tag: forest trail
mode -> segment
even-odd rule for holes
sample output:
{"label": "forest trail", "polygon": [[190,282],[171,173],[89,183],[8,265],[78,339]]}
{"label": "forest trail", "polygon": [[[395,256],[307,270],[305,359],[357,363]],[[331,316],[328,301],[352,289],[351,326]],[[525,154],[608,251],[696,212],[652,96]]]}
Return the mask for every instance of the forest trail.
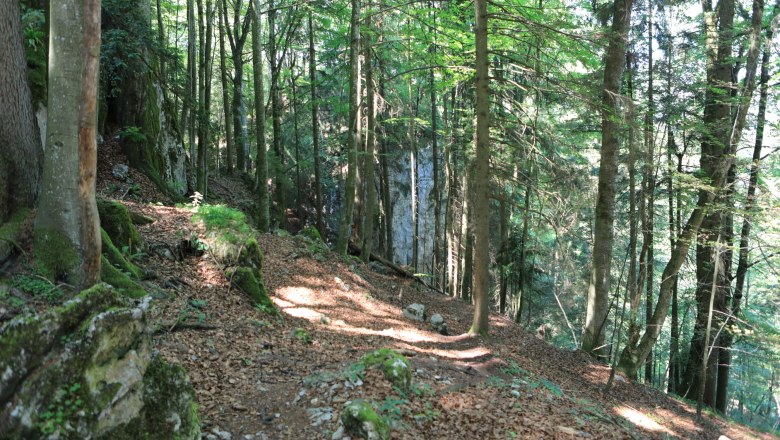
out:
{"label": "forest trail", "polygon": [[[144,202],[160,197],[143,175],[134,175],[134,201],[125,200],[129,190],[110,175],[112,165],[123,158],[109,154],[101,155],[99,191],[103,196],[118,198],[132,210],[156,219],[153,223],[137,227],[150,250],[142,265],[156,276],[146,284],[156,296],[150,318],[156,348],[168,361],[184,365],[196,392],[205,439],[345,439],[339,418],[346,403],[354,399],[367,399],[393,427],[392,438],[424,439],[587,438],[643,439],[648,438],[774,438],[710,415],[697,422],[693,407],[648,387],[617,380],[609,392],[603,392],[610,368],[593,362],[585,353],[559,350],[505,317],[491,314],[488,337],[466,336],[474,310],[471,305],[426,289],[412,280],[399,277],[377,264],[365,264],[337,255],[311,239],[285,234],[261,234],[258,241],[265,255],[263,271],[265,284],[281,316],[272,316],[252,306],[247,296],[231,286],[223,271],[209,255],[178,255],[177,245],[194,234],[203,237],[202,224],[192,222],[193,209]],[[360,367],[361,356],[380,348],[392,348],[410,360],[413,379],[412,391],[403,395],[377,371]],[[251,210],[252,194],[240,178],[224,177],[211,181],[211,203],[224,203],[240,209]],[[403,309],[412,303],[424,304],[427,315],[441,314],[449,330],[444,336],[426,323],[404,318]]]}
{"label": "forest trail", "polygon": [[[266,285],[282,315],[276,318],[253,308],[244,293],[230,287],[221,270],[206,256],[190,256],[175,262],[153,254],[149,259],[167,296],[158,299],[152,323],[159,328],[154,344],[169,361],[184,364],[197,393],[205,433],[245,438],[331,438],[339,428],[339,416],[346,401],[359,398],[374,402],[382,415],[395,422],[394,438],[702,438],[769,438],[708,415],[703,423],[695,423],[695,409],[650,388],[617,380],[608,394],[602,391],[610,369],[591,362],[585,354],[556,349],[505,318],[491,315],[491,333],[486,337],[466,336],[473,312],[471,305],[424,289],[413,281],[377,272],[374,266],[357,263],[315,246],[307,238],[263,234],[259,242],[265,254],[264,273]],[[189,209],[130,203],[130,207],[158,220],[138,229],[150,245],[175,247],[180,237],[202,232],[191,222]],[[378,372],[367,371],[363,380],[349,374],[364,354],[379,348],[395,348],[411,361],[415,392],[401,396]],[[450,336],[441,335],[427,324],[403,318],[402,309],[412,303],[424,304],[429,315],[439,313],[448,325]]]}

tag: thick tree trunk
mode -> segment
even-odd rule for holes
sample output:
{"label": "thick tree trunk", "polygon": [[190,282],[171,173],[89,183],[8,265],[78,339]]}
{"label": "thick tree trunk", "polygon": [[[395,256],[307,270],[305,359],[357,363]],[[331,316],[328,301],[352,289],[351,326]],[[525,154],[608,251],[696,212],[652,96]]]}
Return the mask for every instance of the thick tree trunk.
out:
{"label": "thick tree trunk", "polygon": [[255,119],[256,139],[256,175],[258,198],[258,205],[257,224],[259,232],[268,232],[270,228],[270,200],[268,184],[268,171],[265,128],[265,105],[263,71],[263,53],[261,41],[261,34],[262,18],[259,0],[253,0],[252,41],[253,67]]}
{"label": "thick tree trunk", "polygon": [[99,220],[95,197],[97,150],[96,140],[101,10],[99,0],[74,1],[59,2],[52,11],[50,33],[50,55],[47,139],[40,204],[35,226],[35,247],[36,259],[44,274],[51,279],[62,279],[82,290],[99,281],[101,242]]}
{"label": "thick tree trunk", "polygon": [[351,0],[350,39],[350,52],[349,115],[349,135],[347,149],[348,163],[342,211],[339,226],[339,233],[335,251],[346,256],[348,243],[352,232],[353,214],[356,189],[355,183],[358,163],[357,158],[357,149],[360,142],[359,119],[359,97],[358,92],[360,79],[359,74],[359,54],[360,0]]}
{"label": "thick tree trunk", "polygon": [[483,0],[475,0],[475,12],[476,76],[475,80],[476,144],[474,190],[475,207],[474,220],[474,290],[474,300],[475,306],[473,320],[469,333],[486,335],[488,331],[490,278],[489,271],[489,246],[490,176],[489,164],[490,146],[490,96],[488,70],[487,2]]}
{"label": "thick tree trunk", "polygon": [[190,157],[191,161],[195,163],[196,153],[195,133],[198,113],[197,111],[198,85],[197,55],[195,2],[192,0],[187,0],[187,27],[188,31],[187,44],[187,76],[188,96],[184,99],[187,103],[188,112],[188,116],[186,117]]}
{"label": "thick tree trunk", "polygon": [[6,1],[0,4],[0,52],[0,100],[3,104],[0,107],[0,225],[14,211],[20,208],[31,208],[35,203],[40,186],[43,153],[39,130],[36,123],[31,93],[27,80],[27,68],[21,30],[19,5],[19,1]]}
{"label": "thick tree trunk", "polygon": [[607,317],[613,237],[615,187],[620,125],[617,119],[621,80],[625,64],[627,39],[632,7],[632,0],[614,0],[614,13],[610,39],[606,55],[602,96],[602,137],[599,173],[598,194],[595,211],[593,258],[587,302],[587,310],[582,345],[584,351],[600,356],[605,355],[603,328]]}

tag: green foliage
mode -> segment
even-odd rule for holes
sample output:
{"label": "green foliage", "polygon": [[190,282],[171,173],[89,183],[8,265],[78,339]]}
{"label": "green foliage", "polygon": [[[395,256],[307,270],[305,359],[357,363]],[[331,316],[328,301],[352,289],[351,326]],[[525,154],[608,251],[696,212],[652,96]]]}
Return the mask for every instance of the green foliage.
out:
{"label": "green foliage", "polygon": [[292,333],[293,336],[301,342],[305,344],[310,344],[312,343],[312,339],[308,332],[301,328],[295,328]]}
{"label": "green foliage", "polygon": [[45,412],[41,413],[38,427],[43,434],[50,435],[57,433],[67,435],[66,433],[73,428],[68,422],[76,419],[79,412],[84,408],[84,402],[81,389],[81,384],[77,382],[68,386],[64,386],[56,391]]}
{"label": "green foliage", "polygon": [[244,234],[249,234],[252,232],[246,221],[246,217],[244,213],[238,210],[222,205],[200,205],[192,218],[193,222],[202,221],[208,231],[231,230],[237,231]]}
{"label": "green foliage", "polygon": [[18,289],[35,297],[43,298],[50,303],[57,303],[61,302],[65,294],[60,288],[44,278],[31,276],[22,274],[14,277],[11,284]]}
{"label": "green foliage", "polygon": [[135,126],[130,126],[120,130],[118,134],[120,139],[135,142],[144,142],[147,140],[146,135],[142,132],[140,128]]}

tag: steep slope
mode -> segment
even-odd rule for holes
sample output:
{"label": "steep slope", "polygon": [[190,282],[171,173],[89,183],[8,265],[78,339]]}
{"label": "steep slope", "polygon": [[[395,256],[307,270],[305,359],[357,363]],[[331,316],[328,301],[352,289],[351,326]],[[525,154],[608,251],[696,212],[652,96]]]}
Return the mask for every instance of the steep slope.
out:
{"label": "steep slope", "polygon": [[[372,402],[380,415],[393,426],[392,438],[708,438],[772,438],[709,415],[697,423],[694,409],[653,389],[619,380],[608,393],[602,391],[610,370],[580,353],[558,350],[500,316],[491,316],[491,333],[485,338],[465,336],[473,308],[463,302],[425,290],[410,280],[380,273],[382,268],[339,257],[308,238],[261,234],[259,242],[265,254],[264,271],[265,283],[280,313],[278,317],[252,307],[247,296],[233,288],[209,254],[172,256],[163,251],[151,252],[146,265],[157,274],[153,323],[157,323],[156,347],[169,361],[184,364],[196,391],[205,432],[217,438],[341,438],[341,411],[349,400],[362,399]],[[204,232],[191,222],[191,210],[131,203],[131,208],[158,220],[139,229],[153,249],[176,249],[181,240]],[[413,386],[406,394],[395,388],[380,374],[359,361],[364,354],[380,348],[392,348],[406,356],[412,365]],[[450,336],[441,335],[428,324],[404,318],[402,310],[412,303],[424,304],[429,315],[439,313],[448,325]]]}

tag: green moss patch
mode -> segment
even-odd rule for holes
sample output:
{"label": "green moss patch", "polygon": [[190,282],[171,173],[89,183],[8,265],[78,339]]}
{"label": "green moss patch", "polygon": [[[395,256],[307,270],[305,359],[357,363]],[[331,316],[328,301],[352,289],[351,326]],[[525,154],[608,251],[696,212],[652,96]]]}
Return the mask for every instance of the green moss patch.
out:
{"label": "green moss patch", "polygon": [[140,249],[141,239],[132,221],[128,208],[120,203],[108,200],[102,199],[97,201],[97,204],[100,218],[101,226],[108,234],[112,241],[117,247],[122,248],[127,247],[132,253]]}
{"label": "green moss patch", "polygon": [[357,399],[348,403],[345,407],[342,413],[341,420],[347,433],[360,438],[385,440],[390,438],[390,428],[385,420],[379,416],[369,402],[361,399]]}
{"label": "green moss patch", "polygon": [[126,259],[113,243],[107,232],[101,228],[102,249],[102,253],[111,264],[115,267],[126,273],[127,273],[136,278],[141,278],[142,272],[138,267]]}
{"label": "green moss patch", "polygon": [[56,280],[65,279],[70,282],[73,281],[67,278],[72,274],[75,273],[76,269],[81,263],[80,257],[69,237],[56,230],[48,228],[37,228],[35,232],[35,258],[38,270],[44,276],[51,280]]}
{"label": "green moss patch", "polygon": [[139,284],[131,279],[127,273],[123,272],[116,267],[112,265],[110,261],[105,256],[101,256],[101,280],[118,289],[122,294],[132,298],[141,298],[147,294],[146,290]]}
{"label": "green moss patch", "polygon": [[[8,221],[0,226],[0,262],[1,262],[8,258],[14,251],[24,228],[25,222],[29,215],[30,211],[29,209],[20,209],[11,215]],[[2,212],[0,212],[0,219],[2,219]],[[0,187],[0,195],[2,192],[2,187]],[[0,204],[2,204],[2,200],[0,200]]]}
{"label": "green moss patch", "polygon": [[263,283],[262,278],[258,280],[254,273],[250,268],[244,267],[238,267],[228,272],[227,275],[233,285],[248,295],[253,304],[272,314],[278,313],[274,304],[271,300]]}
{"label": "green moss patch", "polygon": [[411,389],[412,381],[412,373],[409,361],[402,355],[391,349],[383,348],[364,355],[360,362],[368,368],[376,368],[380,369],[391,383],[406,393]]}

